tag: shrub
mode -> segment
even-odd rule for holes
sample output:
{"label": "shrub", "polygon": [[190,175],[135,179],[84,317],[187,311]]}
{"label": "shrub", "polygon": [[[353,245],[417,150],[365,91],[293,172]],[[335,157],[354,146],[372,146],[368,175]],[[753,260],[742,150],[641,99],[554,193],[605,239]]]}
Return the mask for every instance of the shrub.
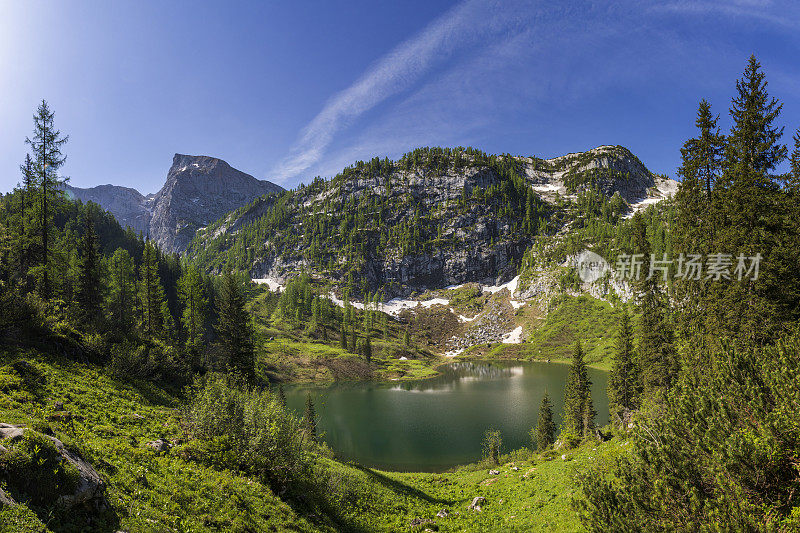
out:
{"label": "shrub", "polygon": [[274,488],[285,488],[289,483],[307,478],[311,468],[311,459],[309,452],[315,445],[306,439],[301,421],[285,409],[278,398],[265,389],[251,388],[238,378],[221,374],[211,373],[195,382],[186,418],[195,437],[204,442],[187,447],[182,451],[192,457],[201,456],[203,461],[218,467],[224,465],[228,467],[259,476]]}

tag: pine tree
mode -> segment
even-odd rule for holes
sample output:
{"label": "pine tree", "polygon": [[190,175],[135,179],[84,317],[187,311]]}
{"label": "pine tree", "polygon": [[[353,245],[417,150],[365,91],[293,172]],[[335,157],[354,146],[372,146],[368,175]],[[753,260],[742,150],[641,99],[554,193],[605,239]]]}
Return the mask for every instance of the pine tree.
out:
{"label": "pine tree", "polygon": [[346,328],[343,320],[341,327],[340,332],[340,347],[341,349],[346,351],[348,348]]}
{"label": "pine tree", "polygon": [[633,341],[633,333],[628,312],[623,310],[620,321],[615,353],[611,371],[609,376],[608,387],[609,410],[614,415],[621,418],[623,411],[636,409],[639,384],[639,376],[634,362]]}
{"label": "pine tree", "polygon": [[541,452],[548,448],[555,440],[556,427],[553,418],[552,407],[549,396],[546,392],[540,405],[537,424],[533,440],[537,450]]}
{"label": "pine tree", "polygon": [[207,305],[202,279],[198,270],[193,266],[187,266],[178,281],[178,297],[183,309],[181,320],[186,336],[186,346],[191,350],[197,350],[200,346],[203,338],[205,325],[205,316]]}
{"label": "pine tree", "polygon": [[590,392],[591,382],[588,377],[588,372],[584,357],[583,351],[580,341],[577,341],[565,389],[564,411],[563,422],[564,431],[571,437],[580,438],[584,436],[584,417],[587,412],[587,402],[590,402]]}
{"label": "pine tree", "polygon": [[93,325],[101,315],[102,309],[102,285],[100,259],[92,212],[88,210],[85,217],[83,234],[79,244],[80,253],[78,261],[78,273],[75,299],[82,318]]}
{"label": "pine tree", "polygon": [[156,336],[161,334],[163,324],[162,303],[165,298],[159,275],[158,252],[154,245],[149,241],[145,244],[140,268],[139,287],[140,321],[142,331],[147,335]]}
{"label": "pine tree", "polygon": [[371,363],[372,355],[372,348],[370,335],[371,334],[367,333],[364,340],[363,345],[363,355],[367,363]]}
{"label": "pine tree", "polygon": [[109,288],[107,304],[107,308],[111,322],[117,330],[123,333],[128,333],[133,325],[134,314],[133,309],[135,305],[136,295],[135,267],[132,259],[126,249],[118,248],[112,256],[109,262]]}
{"label": "pine tree", "polygon": [[248,378],[254,376],[255,362],[252,325],[249,316],[244,307],[244,297],[240,287],[229,270],[224,275],[217,302],[219,316],[216,328],[218,338],[217,345],[223,359],[230,369],[236,371]]}
{"label": "pine tree", "polygon": [[57,170],[64,164],[66,158],[61,151],[61,147],[68,141],[68,136],[62,136],[59,130],[54,128],[54,114],[50,109],[47,102],[43,100],[34,116],[34,133],[32,138],[26,138],[26,143],[30,145],[35,159],[34,169],[40,190],[38,195],[39,211],[39,227],[41,242],[40,266],[41,276],[41,294],[44,299],[50,298],[51,286],[49,275],[50,237],[50,227],[52,223],[52,204],[57,195],[61,194],[60,186],[69,179],[59,177]]}
{"label": "pine tree", "polygon": [[317,418],[314,403],[309,392],[307,394],[305,409],[303,420],[307,433],[312,440],[316,440],[317,436]]}

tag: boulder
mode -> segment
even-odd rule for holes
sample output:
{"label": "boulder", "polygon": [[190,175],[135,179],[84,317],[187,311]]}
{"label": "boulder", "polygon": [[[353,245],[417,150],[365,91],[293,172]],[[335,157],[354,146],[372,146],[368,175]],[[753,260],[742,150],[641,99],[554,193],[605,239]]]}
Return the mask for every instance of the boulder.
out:
{"label": "boulder", "polygon": [[488,471],[489,475],[499,475],[500,472],[497,470],[493,469]]}
{"label": "boulder", "polygon": [[168,452],[172,446],[170,442],[164,439],[158,439],[147,443],[147,446],[152,448],[158,452]]}
{"label": "boulder", "polygon": [[447,510],[445,509],[441,509],[437,514],[436,516],[439,518],[445,518],[449,516],[449,514]]}
{"label": "boulder", "polygon": [[[48,435],[42,435],[46,438],[50,439],[65,462],[69,463],[77,469],[79,476],[76,487],[71,494],[64,494],[59,497],[56,503],[61,506],[70,508],[79,504],[93,501],[101,505],[105,504],[105,483],[93,467],[76,453],[68,450],[60,440]],[[26,431],[32,431],[23,426],[0,423],[0,439],[12,441],[22,438]],[[0,446],[0,452],[6,451],[6,447]]]}
{"label": "boulder", "polygon": [[24,425],[15,425],[3,423],[0,423],[0,440],[8,440],[12,441],[22,437],[24,433],[25,427]]}
{"label": "boulder", "polygon": [[485,498],[481,496],[474,497],[471,503],[468,507],[468,509],[480,512],[481,510],[481,504],[485,502]]}
{"label": "boulder", "polygon": [[16,505],[16,502],[9,496],[4,492],[2,488],[0,488],[0,508],[3,506],[11,506]]}

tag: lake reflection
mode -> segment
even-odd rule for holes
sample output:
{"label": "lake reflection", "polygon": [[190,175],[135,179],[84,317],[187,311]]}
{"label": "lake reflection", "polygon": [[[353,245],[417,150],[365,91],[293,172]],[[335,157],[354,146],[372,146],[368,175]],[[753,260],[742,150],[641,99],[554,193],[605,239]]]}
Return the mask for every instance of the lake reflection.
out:
{"label": "lake reflection", "polygon": [[[480,444],[484,433],[490,426],[501,430],[505,451],[530,445],[529,431],[535,425],[542,396],[548,391],[553,403],[556,423],[560,425],[565,381],[569,365],[542,363],[481,363],[459,362],[443,367],[441,375],[427,380],[387,383],[362,382],[336,383],[324,387],[296,386],[285,388],[288,406],[299,414],[303,412],[306,394],[311,393],[319,417],[318,426],[328,444],[341,458],[357,461],[368,466],[394,470],[440,471],[461,464],[472,462],[480,458]],[[596,421],[600,426],[609,420],[606,393],[607,373],[589,368],[594,406],[599,414]]]}

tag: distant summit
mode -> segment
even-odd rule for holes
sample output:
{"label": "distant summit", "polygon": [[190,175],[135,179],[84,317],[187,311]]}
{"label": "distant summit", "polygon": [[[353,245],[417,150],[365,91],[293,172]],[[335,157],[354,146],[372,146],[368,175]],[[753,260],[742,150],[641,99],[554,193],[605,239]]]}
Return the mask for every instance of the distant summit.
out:
{"label": "distant summit", "polygon": [[197,230],[227,213],[249,203],[254,199],[266,194],[283,192],[283,188],[271,182],[257,179],[232,167],[223,160],[213,157],[175,154],[164,185],[156,194],[145,196],[134,189],[112,185],[105,185],[85,189],[65,186],[68,194],[83,201],[93,201],[112,213],[122,225],[146,234],[166,252],[183,252]]}

